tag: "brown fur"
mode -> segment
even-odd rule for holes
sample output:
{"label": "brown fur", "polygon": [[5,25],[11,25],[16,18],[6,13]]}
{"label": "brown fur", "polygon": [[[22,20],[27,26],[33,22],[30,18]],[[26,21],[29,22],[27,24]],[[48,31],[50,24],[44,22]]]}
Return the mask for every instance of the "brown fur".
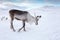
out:
{"label": "brown fur", "polygon": [[[29,13],[27,11],[15,10],[13,9],[9,11],[10,16],[11,20],[11,30],[12,28],[14,32],[15,30],[13,26],[14,14],[21,15]],[[23,20],[23,27],[21,28],[17,31],[19,31],[23,28],[24,28],[24,32],[25,30],[25,20]],[[21,20],[17,18],[16,18],[14,19]]]}

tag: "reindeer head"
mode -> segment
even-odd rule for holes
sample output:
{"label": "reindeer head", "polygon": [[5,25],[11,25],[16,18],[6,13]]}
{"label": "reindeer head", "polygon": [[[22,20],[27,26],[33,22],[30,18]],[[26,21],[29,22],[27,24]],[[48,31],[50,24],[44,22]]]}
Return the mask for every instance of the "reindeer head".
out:
{"label": "reindeer head", "polygon": [[36,16],[35,19],[35,24],[38,25],[38,22],[41,17],[42,16]]}

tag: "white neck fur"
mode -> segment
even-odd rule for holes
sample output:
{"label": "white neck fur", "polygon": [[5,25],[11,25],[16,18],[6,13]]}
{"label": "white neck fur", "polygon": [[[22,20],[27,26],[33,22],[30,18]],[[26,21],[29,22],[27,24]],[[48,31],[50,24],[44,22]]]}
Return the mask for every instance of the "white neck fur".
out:
{"label": "white neck fur", "polygon": [[31,23],[35,22],[35,17],[34,17],[29,14],[27,14],[27,22],[31,24]]}

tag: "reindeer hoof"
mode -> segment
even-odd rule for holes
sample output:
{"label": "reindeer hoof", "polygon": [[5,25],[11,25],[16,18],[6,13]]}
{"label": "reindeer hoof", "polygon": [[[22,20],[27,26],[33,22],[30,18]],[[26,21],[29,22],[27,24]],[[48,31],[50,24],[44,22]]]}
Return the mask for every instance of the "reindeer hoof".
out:
{"label": "reindeer hoof", "polygon": [[20,30],[17,31],[20,32]]}
{"label": "reindeer hoof", "polygon": [[11,29],[15,32],[17,30],[13,29]]}
{"label": "reindeer hoof", "polygon": [[26,31],[25,29],[24,31]]}
{"label": "reindeer hoof", "polygon": [[17,30],[12,30],[15,32]]}
{"label": "reindeer hoof", "polygon": [[20,30],[17,31],[20,32]]}

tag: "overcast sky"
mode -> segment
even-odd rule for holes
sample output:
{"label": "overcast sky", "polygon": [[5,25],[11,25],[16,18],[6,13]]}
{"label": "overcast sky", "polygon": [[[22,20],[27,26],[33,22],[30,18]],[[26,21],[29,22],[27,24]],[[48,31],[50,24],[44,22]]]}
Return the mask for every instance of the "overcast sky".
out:
{"label": "overcast sky", "polygon": [[25,9],[30,9],[40,7],[47,5],[52,6],[50,5],[55,6],[60,6],[60,0],[0,0],[0,8],[8,8],[6,6],[13,8],[16,7],[16,8],[21,7]]}
{"label": "overcast sky", "polygon": [[35,3],[43,3],[47,2],[56,4],[60,4],[60,0],[0,0],[2,2],[20,2],[18,3],[24,2]]}

